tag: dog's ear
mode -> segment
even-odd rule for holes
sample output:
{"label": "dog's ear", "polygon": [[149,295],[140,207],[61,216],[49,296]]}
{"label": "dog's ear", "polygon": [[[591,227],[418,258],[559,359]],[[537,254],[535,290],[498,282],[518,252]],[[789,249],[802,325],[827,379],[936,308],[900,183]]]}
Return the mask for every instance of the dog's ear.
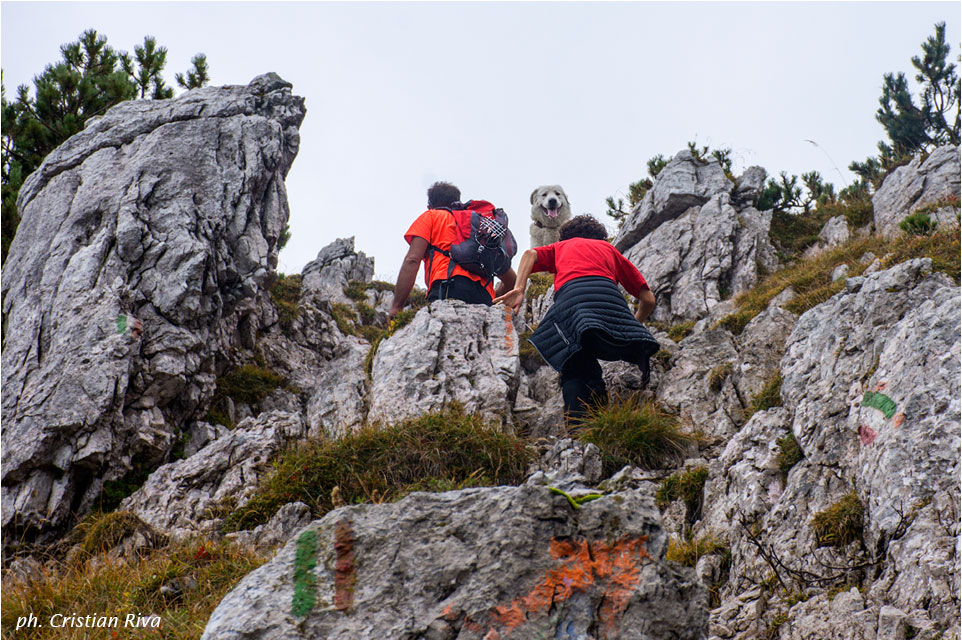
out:
{"label": "dog's ear", "polygon": [[537,188],[531,193],[530,200],[530,204],[534,205],[536,195],[540,189],[541,188]]}

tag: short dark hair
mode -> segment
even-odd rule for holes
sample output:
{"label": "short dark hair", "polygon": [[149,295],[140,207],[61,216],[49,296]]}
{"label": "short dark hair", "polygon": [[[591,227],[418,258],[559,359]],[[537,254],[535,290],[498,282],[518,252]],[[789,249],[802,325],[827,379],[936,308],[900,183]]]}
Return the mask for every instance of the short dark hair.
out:
{"label": "short dark hair", "polygon": [[566,240],[577,237],[590,239],[607,240],[608,234],[606,229],[603,224],[590,215],[586,214],[572,218],[561,226],[559,230],[560,240]]}
{"label": "short dark hair", "polygon": [[428,208],[441,207],[448,207],[460,201],[461,194],[459,189],[454,185],[448,182],[438,181],[429,187],[427,191],[428,203]]}

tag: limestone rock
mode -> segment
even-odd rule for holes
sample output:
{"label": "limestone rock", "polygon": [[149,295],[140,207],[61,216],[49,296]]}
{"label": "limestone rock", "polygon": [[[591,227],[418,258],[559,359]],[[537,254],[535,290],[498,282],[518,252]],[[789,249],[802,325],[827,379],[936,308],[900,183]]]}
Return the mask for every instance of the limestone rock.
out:
{"label": "limestone rock", "polygon": [[719,162],[713,159],[706,163],[700,162],[686,149],[676,155],[661,171],[646,195],[625,220],[613,243],[623,253],[661,225],[679,216],[692,207],[702,205],[719,193],[729,194],[734,186],[726,176]]}
{"label": "limestone rock", "polygon": [[780,639],[876,639],[878,610],[866,604],[864,598],[856,588],[840,593],[830,600],[824,594],[795,605],[789,612],[787,621],[779,627]]}
{"label": "limestone rock", "polygon": [[374,260],[368,257],[362,252],[355,252],[354,236],[347,239],[339,239],[321,249],[315,260],[305,265],[302,271],[303,284],[302,289],[304,293],[312,295],[318,302],[327,301],[351,304],[352,300],[343,292],[351,281],[370,281],[374,273]]}
{"label": "limestone rock", "polygon": [[671,366],[657,387],[657,399],[665,406],[678,412],[683,423],[690,431],[697,428],[707,437],[724,442],[736,432],[741,421],[744,404],[740,399],[729,374],[723,377],[717,390],[711,388],[712,372],[727,365],[733,370],[739,357],[734,338],[726,329],[717,329],[694,334],[682,340],[679,349],[671,360]]}
{"label": "limestone rock", "polygon": [[625,256],[636,265],[652,288],[658,303],[650,319],[656,321],[672,323],[703,318],[721,301],[753,287],[763,270],[773,271],[778,262],[768,237],[772,212],[759,212],[751,208],[738,211],[732,206],[728,194],[713,195],[704,205],[692,207],[676,218],[663,224],[625,251]]}
{"label": "limestone rock", "polygon": [[550,445],[541,455],[530,474],[527,484],[552,486],[564,490],[580,486],[592,486],[602,480],[602,462],[601,453],[597,446],[569,438],[549,440]]}
{"label": "limestone rock", "polygon": [[915,211],[926,206],[954,199],[954,205],[943,207],[929,215],[942,226],[958,226],[957,215],[959,211],[960,185],[960,147],[950,145],[937,148],[924,161],[919,155],[907,165],[897,168],[888,176],[873,196],[874,222],[877,232],[891,236],[899,233],[899,223]]}
{"label": "limestone rock", "polygon": [[764,168],[757,166],[753,166],[746,169],[741,176],[736,179],[734,192],[732,197],[737,206],[755,206],[764,190],[767,173]]}
{"label": "limestone rock", "polygon": [[249,326],[256,293],[266,284],[277,261],[277,241],[289,217],[284,179],[299,146],[298,128],[305,114],[303,103],[276,74],[266,74],[243,86],[200,88],[173,100],[128,101],[117,105],[51,153],[22,186],[17,204],[22,220],[3,271],[3,313],[7,331],[3,347],[3,530],[14,539],[58,529],[72,513],[84,513],[99,493],[103,480],[124,476],[135,464],[157,465],[170,453],[178,432],[201,411],[213,392],[217,355],[227,354],[239,327]]}
{"label": "limestone rock", "polygon": [[273,456],[288,445],[306,436],[307,430],[300,415],[272,412],[242,421],[235,429],[213,441],[191,457],[163,465],[151,474],[147,482],[121,503],[121,509],[132,512],[149,525],[164,533],[178,538],[216,530],[227,511],[244,505],[256,487],[258,479],[266,471]]}
{"label": "limestone rock", "polygon": [[849,230],[847,222],[844,216],[837,216],[828,220],[823,227],[819,234],[817,242],[805,251],[805,257],[810,258],[828,249],[840,246],[848,242],[852,235]]}
{"label": "limestone rock", "polygon": [[246,577],[225,597],[210,618],[202,638],[538,638],[560,634],[573,638],[701,638],[707,634],[707,592],[695,582],[693,570],[668,565],[664,559],[668,540],[660,526],[652,495],[631,490],[587,502],[575,512],[567,499],[538,486],[471,489],[437,494],[416,493],[395,504],[349,506],[331,512],[299,533],[268,563]]}
{"label": "limestone rock", "polygon": [[705,530],[734,541],[739,535],[738,515],[753,518],[767,514],[778,500],[784,489],[785,481],[780,472],[778,462],[778,441],[790,432],[790,415],[782,407],[755,413],[745,425],[728,443],[720,457],[711,462],[709,478],[705,485],[702,526]]}
{"label": "limestone rock", "polygon": [[509,420],[519,384],[518,336],[513,323],[511,310],[500,306],[469,305],[460,301],[436,301],[419,311],[411,323],[380,343],[373,360],[369,420],[390,423],[438,410],[457,402],[469,413],[479,412],[488,417]]}

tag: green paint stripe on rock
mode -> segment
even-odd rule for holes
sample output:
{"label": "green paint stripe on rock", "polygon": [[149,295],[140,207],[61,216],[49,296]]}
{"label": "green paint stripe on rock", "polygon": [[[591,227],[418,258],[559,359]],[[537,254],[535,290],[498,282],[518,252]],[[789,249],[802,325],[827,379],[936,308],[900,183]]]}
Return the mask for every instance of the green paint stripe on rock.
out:
{"label": "green paint stripe on rock", "polygon": [[299,617],[305,616],[314,608],[317,599],[316,592],[316,580],[312,572],[317,562],[318,540],[317,531],[307,530],[300,535],[297,540],[294,567],[294,593],[292,599],[292,615]]}
{"label": "green paint stripe on rock", "polygon": [[888,420],[896,413],[897,407],[896,403],[889,397],[883,393],[869,391],[864,394],[863,401],[863,405],[877,409],[883,412],[883,413]]}

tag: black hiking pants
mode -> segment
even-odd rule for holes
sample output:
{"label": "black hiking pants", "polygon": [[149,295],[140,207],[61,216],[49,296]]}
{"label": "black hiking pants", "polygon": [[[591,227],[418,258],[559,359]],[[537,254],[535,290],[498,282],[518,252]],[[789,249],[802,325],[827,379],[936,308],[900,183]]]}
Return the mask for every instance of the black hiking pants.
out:
{"label": "black hiking pants", "polygon": [[[618,357],[625,354],[627,345],[614,340],[610,335],[601,330],[587,330],[581,336],[581,350],[577,352],[564,363],[560,375],[560,384],[562,392],[566,422],[570,425],[579,421],[585,416],[588,406],[606,404],[608,400],[607,391],[599,360],[625,360]],[[639,365],[642,370],[642,385],[646,388],[648,380],[647,366]]]}
{"label": "black hiking pants", "polygon": [[492,305],[492,299],[486,288],[477,281],[463,276],[455,276],[446,280],[433,282],[427,296],[428,301],[452,299],[460,300],[467,303],[474,304]]}

